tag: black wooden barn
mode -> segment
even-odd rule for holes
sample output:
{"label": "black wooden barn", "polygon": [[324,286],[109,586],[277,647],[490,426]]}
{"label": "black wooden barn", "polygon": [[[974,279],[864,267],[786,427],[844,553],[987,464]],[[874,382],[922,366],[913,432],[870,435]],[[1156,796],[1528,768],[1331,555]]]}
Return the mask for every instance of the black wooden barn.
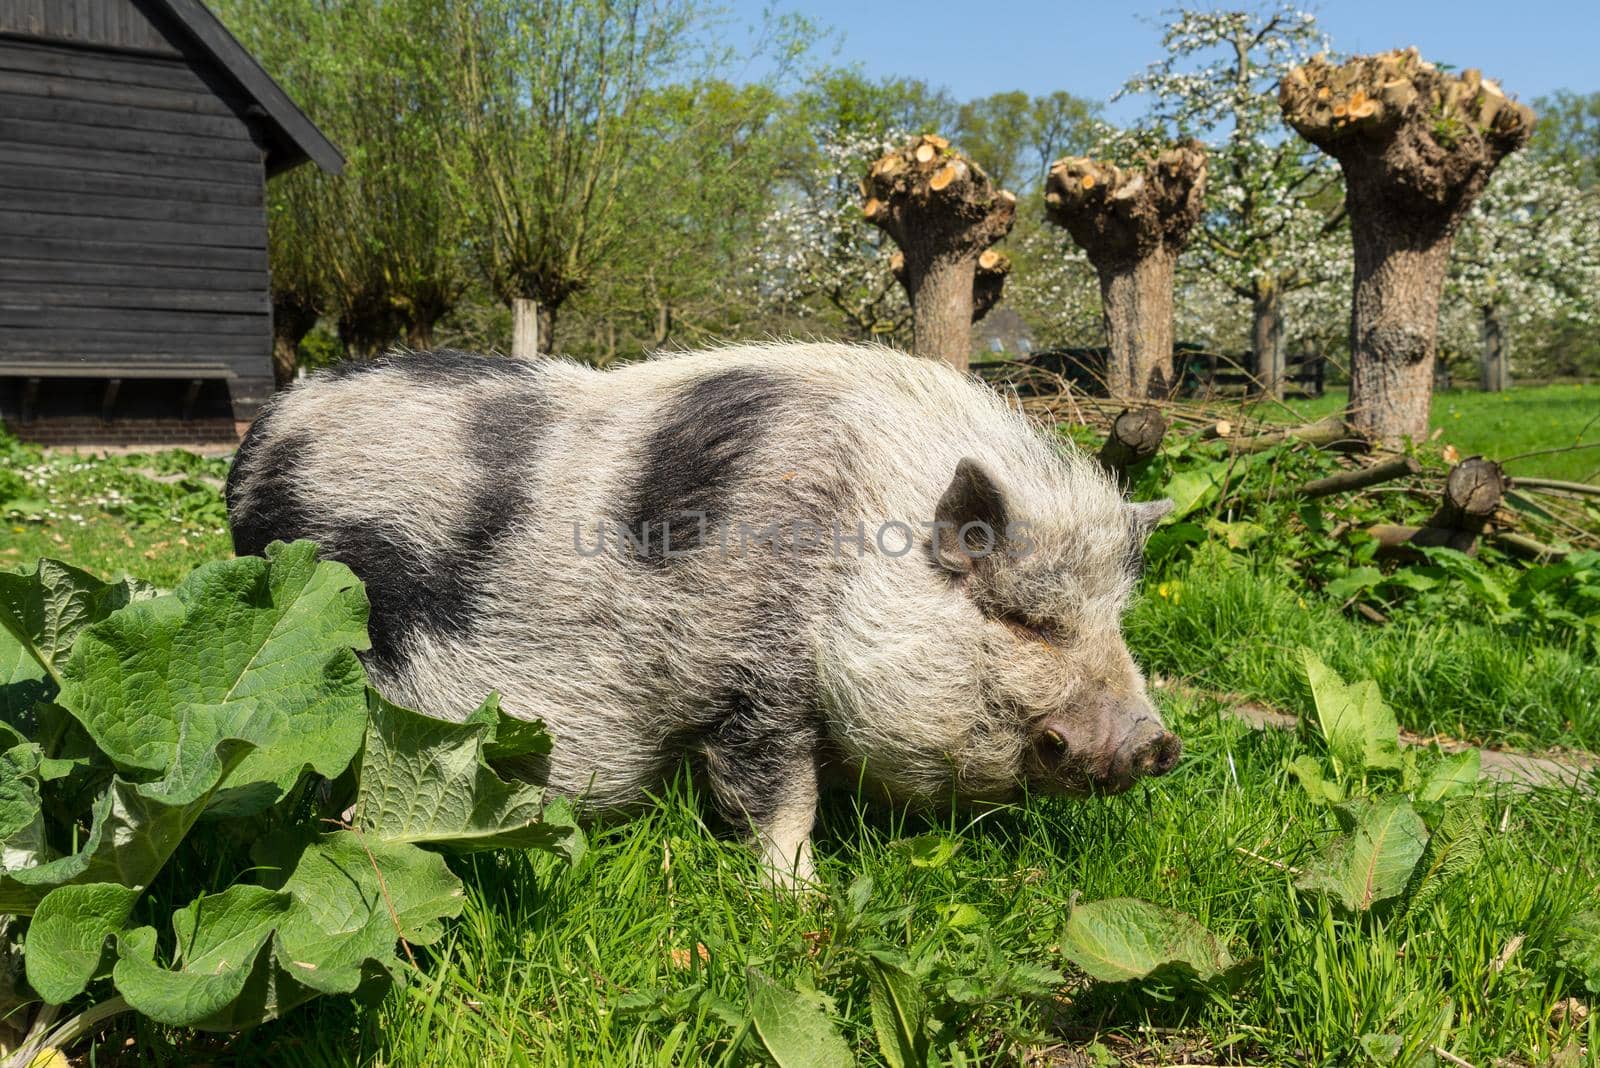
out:
{"label": "black wooden barn", "polygon": [[333,174],[343,167],[340,153],[199,0],[0,0],[0,416],[16,434],[41,440],[120,441],[195,440],[231,436],[273,391],[265,188],[267,178],[309,160]]}

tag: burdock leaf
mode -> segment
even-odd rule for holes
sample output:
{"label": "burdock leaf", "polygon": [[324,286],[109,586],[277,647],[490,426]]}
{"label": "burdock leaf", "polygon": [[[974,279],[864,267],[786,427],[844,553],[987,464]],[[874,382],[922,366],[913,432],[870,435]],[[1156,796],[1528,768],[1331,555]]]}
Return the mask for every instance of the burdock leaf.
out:
{"label": "burdock leaf", "polygon": [[1361,807],[1354,814],[1354,828],[1332,840],[1306,868],[1295,884],[1304,890],[1329,894],[1348,912],[1361,913],[1404,892],[1430,837],[1421,817],[1403,797],[1388,797]]}
{"label": "burdock leaf", "polygon": [[856,1063],[849,1048],[833,1023],[816,1003],[774,981],[755,968],[747,968],[747,991],[754,1030],[763,1047],[780,1068],[848,1068]]}
{"label": "burdock leaf", "polygon": [[82,993],[96,976],[101,974],[109,939],[125,927],[141,891],[134,887],[105,883],[90,883],[60,887],[49,892],[40,903],[27,930],[25,963],[28,982],[47,1004],[63,1004]]}
{"label": "burdock leaf", "polygon": [[347,567],[333,562],[318,563],[311,542],[269,545],[267,559],[252,557],[210,563],[194,571],[171,595],[135,602],[83,631],[63,673],[59,702],[78,718],[104,752],[121,767],[159,772],[168,766],[183,723],[194,737],[241,738],[257,745],[235,777],[243,792],[231,790],[218,799],[218,806],[235,814],[262,807],[289,790],[307,767],[331,779],[344,770],[358,749],[365,720],[365,676],[353,650],[367,649],[365,593]]}
{"label": "burdock leaf", "polygon": [[32,573],[0,573],[0,720],[16,726],[27,723],[36,702],[50,698],[77,636],[85,628],[146,594],[142,585],[125,580],[109,584],[75,567],[50,559],[41,559]]}
{"label": "burdock leaf", "polygon": [[[497,709],[492,699],[463,723],[437,719],[389,702],[374,691],[369,691],[369,720],[352,823],[364,832],[390,842],[409,842],[465,851],[507,847],[546,849],[575,860],[582,847],[582,836],[565,805],[548,806],[546,792],[538,786],[506,782],[487,763],[486,752]],[[524,754],[540,749],[532,729],[518,725],[516,748]]]}
{"label": "burdock leaf", "polygon": [[1203,981],[1213,980],[1235,966],[1221,942],[1194,917],[1133,898],[1117,898],[1081,904],[1073,909],[1063,934],[1062,949],[1066,956],[1093,978],[1113,982],[1143,979],[1155,975],[1192,976]]}
{"label": "burdock leaf", "polygon": [[229,773],[249,757],[251,744],[229,739],[213,745],[190,742],[187,731],[175,749],[167,777],[152,783],[131,783],[116,776],[94,803],[89,832],[78,852],[53,860],[0,872],[0,912],[30,915],[50,891],[60,886],[81,883],[114,883],[137,888],[147,887],[205,809]]}
{"label": "burdock leaf", "polygon": [[1418,802],[1435,802],[1470,794],[1476,787],[1481,767],[1481,753],[1476,749],[1467,749],[1458,754],[1444,759],[1435,765],[1417,793]]}
{"label": "burdock leaf", "polygon": [[1384,703],[1375,683],[1369,679],[1348,685],[1307,648],[1301,651],[1314,701],[1318,724],[1335,760],[1343,769],[1357,773],[1367,769],[1397,770],[1401,767],[1397,720],[1392,710]]}
{"label": "burdock leaf", "polygon": [[113,977],[118,990],[135,1009],[166,1025],[233,1031],[269,1020],[323,993],[352,994],[372,988],[400,967],[395,948],[401,938],[413,944],[429,944],[442,936],[441,919],[458,915],[464,903],[461,886],[440,857],[409,845],[370,840],[352,832],[338,832],[305,844],[289,856],[280,889],[242,884],[195,901],[173,915],[176,956],[170,968],[156,961],[154,935],[122,939]]}

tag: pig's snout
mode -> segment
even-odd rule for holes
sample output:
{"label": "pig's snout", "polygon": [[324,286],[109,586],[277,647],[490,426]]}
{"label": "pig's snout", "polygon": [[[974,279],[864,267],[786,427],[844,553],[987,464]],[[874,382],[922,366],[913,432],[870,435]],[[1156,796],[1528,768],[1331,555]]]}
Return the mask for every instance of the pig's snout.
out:
{"label": "pig's snout", "polygon": [[1164,775],[1173,769],[1179,761],[1182,750],[1182,742],[1175,734],[1162,728],[1157,728],[1155,734],[1143,736],[1138,742],[1132,742],[1124,748],[1127,753],[1127,766],[1132,778]]}
{"label": "pig's snout", "polygon": [[1135,719],[1133,727],[1111,746],[1101,743],[1084,750],[1074,745],[1074,734],[1067,723],[1053,718],[1039,724],[1035,738],[1035,751],[1048,776],[1065,785],[1077,783],[1078,787],[1067,786],[1073,792],[1085,785],[1100,793],[1119,793],[1128,789],[1140,777],[1165,775],[1178,764],[1182,750],[1182,740],[1163,727],[1159,721],[1146,714]]}

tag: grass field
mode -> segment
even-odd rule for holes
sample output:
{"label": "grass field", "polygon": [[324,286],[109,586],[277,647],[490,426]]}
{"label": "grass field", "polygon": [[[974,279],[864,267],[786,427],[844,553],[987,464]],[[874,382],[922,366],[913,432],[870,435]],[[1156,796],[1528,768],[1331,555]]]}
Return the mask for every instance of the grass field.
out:
{"label": "grass field", "polygon": [[[871,963],[887,953],[913,975],[938,1028],[931,1038],[939,1063],[1065,1065],[1141,1063],[1574,1065],[1593,1062],[1600,1045],[1600,1010],[1565,937],[1576,914],[1600,901],[1600,803],[1572,789],[1481,787],[1471,812],[1483,852],[1419,906],[1348,915],[1295,882],[1341,827],[1336,811],[1312,798],[1287,766],[1327,752],[1312,732],[1252,731],[1224,711],[1240,695],[1301,715],[1313,710],[1300,650],[1308,647],[1350,679],[1374,678],[1406,728],[1516,747],[1600,750],[1600,666],[1571,642],[1511,635],[1478,618],[1410,619],[1379,628],[1349,617],[1267,556],[1200,554],[1152,574],[1128,621],[1129,644],[1147,669],[1186,683],[1157,690],[1157,699],[1187,748],[1180,769],[1118,798],[1073,802],[1045,797],[1005,810],[903,813],[832,797],[819,826],[820,893],[793,899],[761,891],[751,855],[682,780],[630,819],[592,828],[588,853],[571,869],[542,854],[496,854],[452,862],[470,888],[465,913],[407,983],[368,1009],[330,998],[241,1037],[190,1036],[135,1023],[109,1034],[86,1063],[128,1063],[128,1038],[140,1064],[458,1065],[762,1063],[743,1014],[752,968],[821,1007],[863,1063],[882,1063],[873,1008]],[[0,568],[55,555],[102,574],[130,573],[164,586],[229,549],[215,488],[224,465],[175,456],[96,462],[13,450],[31,502],[0,525]],[[1062,952],[1062,928],[1075,903],[1133,896],[1195,915],[1243,965],[1225,982],[1091,982]],[[1596,439],[1597,387],[1550,386],[1493,396],[1449,393],[1436,399],[1434,421],[1460,450],[1504,458]],[[1584,479],[1600,467],[1600,450],[1514,460],[1512,472]],[[1311,419],[1340,403],[1330,396],[1302,410]]]}
{"label": "grass field", "polygon": [[[1517,388],[1501,393],[1485,393],[1475,390],[1456,390],[1435,394],[1430,423],[1442,442],[1454,444],[1462,456],[1481,455],[1503,462],[1510,474],[1590,482],[1600,481],[1600,385],[1578,383]],[[1335,389],[1316,399],[1290,399],[1288,408],[1311,420],[1342,410],[1348,400],[1346,390]],[[1569,452],[1546,452],[1570,446],[1588,446]],[[1269,413],[1264,405],[1258,411]]]}

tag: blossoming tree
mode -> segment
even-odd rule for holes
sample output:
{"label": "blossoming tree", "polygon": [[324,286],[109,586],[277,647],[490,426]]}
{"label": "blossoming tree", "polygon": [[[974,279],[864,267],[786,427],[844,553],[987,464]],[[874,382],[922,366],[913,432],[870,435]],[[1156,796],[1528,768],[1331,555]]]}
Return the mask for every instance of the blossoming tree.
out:
{"label": "blossoming tree", "polygon": [[1481,387],[1488,392],[1509,388],[1511,340],[1557,318],[1591,324],[1594,317],[1593,293],[1600,291],[1600,190],[1584,190],[1577,165],[1550,162],[1518,154],[1506,160],[1466,215],[1456,239],[1445,290],[1447,305],[1441,328],[1468,338],[1453,338],[1466,349],[1476,334]]}
{"label": "blossoming tree", "polygon": [[1263,391],[1281,397],[1284,368],[1286,299],[1296,291],[1338,280],[1336,243],[1327,239],[1339,222],[1336,170],[1296,138],[1285,136],[1272,93],[1283,74],[1327,45],[1313,15],[1286,6],[1267,10],[1179,10],[1163,31],[1164,57],[1125,85],[1118,96],[1147,94],[1153,98],[1151,121],[1168,135],[1191,135],[1204,142],[1210,159],[1207,203],[1199,235],[1187,257],[1197,272],[1214,276],[1251,307],[1250,345],[1256,356],[1255,375]]}

